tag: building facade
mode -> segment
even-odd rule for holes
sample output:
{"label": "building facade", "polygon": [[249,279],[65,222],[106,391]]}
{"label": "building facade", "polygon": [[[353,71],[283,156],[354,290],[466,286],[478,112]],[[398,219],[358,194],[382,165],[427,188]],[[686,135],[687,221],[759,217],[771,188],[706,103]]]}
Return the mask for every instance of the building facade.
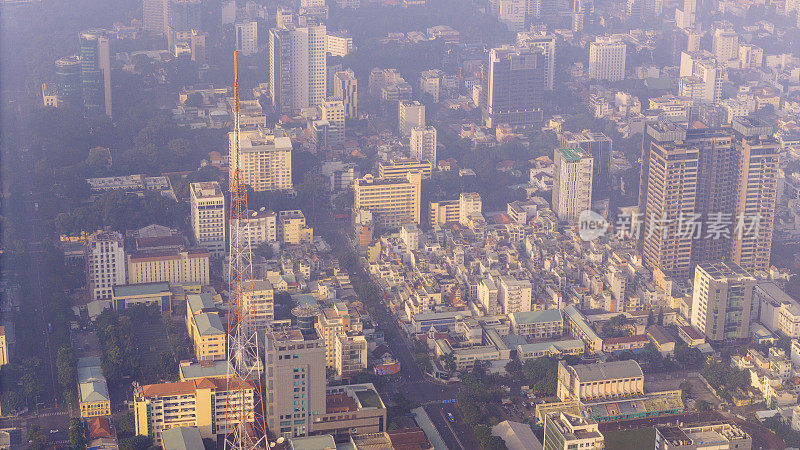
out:
{"label": "building facade", "polygon": [[113,286],[126,284],[126,256],[124,246],[124,239],[120,233],[112,231],[99,231],[90,235],[85,245],[84,256],[86,264],[87,285],[92,300],[110,300],[113,295]]}
{"label": "building facade", "polygon": [[214,256],[223,256],[226,252],[226,220],[227,211],[225,207],[225,198],[218,182],[201,182],[190,184],[190,218],[196,244],[206,249]]}
{"label": "building facade", "polygon": [[420,224],[421,179],[423,175],[419,172],[408,172],[405,178],[375,178],[369,174],[354,181],[354,211],[364,209],[372,212],[376,225],[387,228],[395,228],[408,223]]}
{"label": "building facade", "polygon": [[590,78],[594,79],[612,81],[620,81],[625,79],[626,49],[626,44],[618,38],[614,36],[607,37],[598,37],[595,41],[590,44],[589,53],[588,74]]}
{"label": "building facade", "polygon": [[545,58],[543,50],[537,47],[517,47],[505,46],[490,50],[489,72],[487,85],[486,104],[483,110],[483,118],[486,126],[492,128],[500,124],[508,124],[513,127],[527,127],[542,120],[542,113],[541,108],[546,77],[545,70]]}
{"label": "building facade", "polygon": [[281,130],[270,131],[264,128],[259,127],[254,130],[241,131],[239,137],[238,158],[234,157],[236,153],[235,132],[229,132],[229,162],[230,180],[234,178],[235,171],[240,168],[241,181],[256,191],[284,191],[292,189],[292,164],[291,160],[292,146],[291,139]]}
{"label": "building facade", "polygon": [[436,165],[437,161],[437,130],[431,126],[426,127],[415,127],[411,129],[410,140],[410,158],[423,161],[429,161],[432,165]]}
{"label": "building facade", "polygon": [[590,209],[592,200],[593,171],[594,159],[589,153],[579,149],[557,149],[554,156],[553,189],[552,199],[553,211],[559,220],[572,223],[576,222],[581,212]]}
{"label": "building facade", "polygon": [[720,262],[718,263],[704,263],[696,265],[693,287],[691,324],[705,335],[709,341],[719,341],[747,339],[750,335],[751,310],[756,279],[737,264],[730,262]]}

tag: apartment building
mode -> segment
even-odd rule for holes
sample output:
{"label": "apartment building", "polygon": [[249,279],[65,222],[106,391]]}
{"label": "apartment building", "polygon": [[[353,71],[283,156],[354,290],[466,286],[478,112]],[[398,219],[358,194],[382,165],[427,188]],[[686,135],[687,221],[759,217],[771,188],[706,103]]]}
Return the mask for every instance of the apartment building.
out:
{"label": "apartment building", "polygon": [[483,112],[483,121],[487,127],[493,128],[500,124],[507,124],[513,127],[528,127],[542,120],[542,113],[541,109],[546,82],[544,49],[537,47],[522,47],[504,46],[490,50],[489,72],[487,81],[486,102]]}
{"label": "apartment building", "polygon": [[295,245],[312,242],[313,237],[313,228],[307,226],[305,216],[301,210],[286,210],[278,213],[278,242],[282,244]]}
{"label": "apartment building", "polygon": [[181,250],[151,251],[135,251],[127,256],[127,276],[129,284],[136,284],[166,282],[173,284],[193,284],[208,285],[210,277],[209,272],[209,266],[210,254],[204,249],[196,248]]}
{"label": "apartment building", "polygon": [[593,167],[594,159],[591,154],[580,149],[556,149],[554,159],[553,184],[553,192],[552,197],[553,211],[561,221],[575,223],[581,212],[590,209],[592,200]]}
{"label": "apartment building", "polygon": [[126,258],[123,235],[114,231],[97,231],[89,236],[84,247],[84,258],[86,263],[87,285],[92,300],[109,300],[113,297],[113,286],[126,284]]}
{"label": "apartment building", "polygon": [[402,158],[394,159],[387,161],[381,161],[378,165],[378,178],[406,178],[408,173],[413,172],[421,172],[423,180],[431,177],[434,162],[429,160],[412,158]]}
{"label": "apartment building", "polygon": [[498,301],[502,308],[503,314],[509,314],[530,311],[531,305],[532,285],[528,279],[518,280],[509,276],[501,276],[498,288]]}
{"label": "apartment building", "polygon": [[399,178],[376,178],[369,174],[354,181],[354,210],[364,209],[372,212],[376,225],[386,228],[395,228],[408,223],[420,224],[420,207],[422,174],[418,172],[409,172],[405,179]]}
{"label": "apartment building", "polygon": [[458,223],[466,227],[473,214],[482,214],[482,200],[479,194],[475,192],[468,192],[459,194],[459,199],[455,200],[448,200],[429,203],[429,223],[432,225],[444,225],[450,223]]}
{"label": "apartment building", "polygon": [[336,335],[334,345],[334,368],[336,376],[340,378],[346,378],[364,371],[367,367],[368,348],[366,338],[362,335],[354,335],[341,333]]}
{"label": "apartment building", "polygon": [[326,53],[327,28],[324,24],[310,23],[302,28],[289,23],[280,28],[274,28],[269,31],[270,77],[270,92],[274,108],[278,114],[296,114],[303,108],[313,107],[325,101],[327,76]]}
{"label": "apartment building", "polygon": [[266,366],[265,406],[266,424],[269,430],[276,435],[289,438],[309,435],[314,416],[323,415],[327,412],[326,395],[325,341],[314,332],[304,335],[298,328],[272,329],[267,332],[265,344]]}
{"label": "apartment building", "polygon": [[336,364],[335,343],[336,337],[341,334],[357,334],[363,331],[360,315],[356,310],[350,308],[343,302],[335,302],[332,307],[322,309],[315,325],[318,334],[325,341],[326,357],[326,367],[330,368],[334,368]]}
{"label": "apartment building", "polygon": [[249,241],[251,248],[255,248],[264,243],[273,243],[277,242],[277,216],[275,212],[263,208],[258,211],[248,210],[245,214],[245,218],[241,219],[234,219],[234,224],[236,220],[242,222],[241,228],[243,231],[245,240]]}
{"label": "apartment building", "polygon": [[254,388],[251,382],[235,378],[201,378],[192,380],[137,386],[134,391],[134,404],[135,434],[152,437],[155,445],[162,445],[162,431],[178,427],[192,427],[197,428],[203,438],[215,439],[221,434],[240,423],[240,417],[229,412],[235,408],[240,409],[243,402],[246,422],[251,423],[255,422],[254,405]]}
{"label": "apartment building", "polygon": [[249,56],[258,53],[258,43],[257,22],[254,20],[243,20],[236,23],[234,27],[235,35],[235,48],[244,56]]}
{"label": "apartment building", "polygon": [[344,57],[354,50],[353,39],[347,32],[328,32],[326,39],[326,52],[333,56]]}
{"label": "apartment building", "polygon": [[635,360],[621,360],[619,361],[594,363],[590,364],[566,365],[563,361],[559,361],[557,392],[557,397],[563,401],[574,399],[583,402],[587,402],[617,399],[636,396],[642,396],[644,392],[644,376],[640,366]]}
{"label": "apartment building", "polygon": [[226,336],[224,328],[211,294],[190,294],[186,295],[187,303],[185,323],[188,333],[192,340],[197,361],[213,361],[226,359]]}
{"label": "apartment building", "polygon": [[410,158],[423,161],[428,161],[434,166],[437,162],[437,130],[431,126],[426,127],[418,127],[412,128],[410,136]]}
{"label": "apartment building", "polygon": [[225,198],[218,182],[212,182],[190,183],[190,217],[195,241],[197,245],[207,249],[214,256],[224,256],[226,252],[226,220],[227,211],[225,207]]}
{"label": "apartment building", "polygon": [[248,312],[248,316],[252,322],[248,324],[251,328],[256,330],[260,334],[266,331],[274,319],[274,289],[272,284],[267,280],[253,280],[251,285],[252,291],[248,291],[243,294],[243,308]]}
{"label": "apartment building", "polygon": [[612,143],[611,139],[603,133],[584,130],[580,133],[564,132],[559,134],[559,145],[563,148],[579,148],[592,157],[592,187],[597,188],[606,189],[610,187],[611,177],[611,165]]}
{"label": "apartment building", "polygon": [[731,28],[717,28],[714,32],[712,44],[713,53],[718,61],[725,62],[738,58],[739,42],[737,32]]}
{"label": "apartment building", "polygon": [[775,139],[769,138],[752,137],[743,139],[739,147],[738,176],[739,174],[736,205],[736,220],[743,219],[741,224],[732,237],[732,260],[747,271],[768,270],[770,266],[771,247],[775,218],[775,211],[778,194],[779,167],[781,147]]}
{"label": "apartment building", "polygon": [[625,79],[626,51],[626,45],[618,36],[607,36],[605,37],[597,37],[594,42],[590,43],[589,54],[589,60],[587,69],[590,78],[594,79],[612,81],[620,81]]}
{"label": "apartment building", "polygon": [[398,129],[400,137],[410,137],[413,128],[426,126],[425,109],[424,105],[417,101],[398,101]]}
{"label": "apartment building", "polygon": [[756,281],[754,277],[736,263],[730,262],[718,262],[716,263],[703,263],[696,265],[693,286],[691,324],[701,332],[709,341],[725,341],[749,338],[750,334],[751,310],[753,298],[753,293]]}
{"label": "apartment building", "polygon": [[292,182],[291,177],[292,171],[291,158],[292,146],[291,139],[281,130],[271,131],[260,126],[254,130],[240,131],[238,151],[239,158],[233,156],[237,154],[235,132],[229,132],[229,176],[232,181],[237,170],[240,169],[240,180],[255,191],[284,191],[292,189]]}

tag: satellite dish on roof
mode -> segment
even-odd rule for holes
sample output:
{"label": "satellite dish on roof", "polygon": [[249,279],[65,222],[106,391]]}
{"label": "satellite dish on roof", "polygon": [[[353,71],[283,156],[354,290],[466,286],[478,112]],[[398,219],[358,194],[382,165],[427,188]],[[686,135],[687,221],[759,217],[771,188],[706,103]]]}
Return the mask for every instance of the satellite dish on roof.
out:
{"label": "satellite dish on roof", "polygon": [[276,442],[270,442],[269,446],[272,448],[274,448],[276,446]]}
{"label": "satellite dish on roof", "polygon": [[261,211],[263,211],[261,212],[265,211],[265,207],[262,207],[258,210]]}
{"label": "satellite dish on roof", "polygon": [[282,436],[277,438],[276,443],[281,444],[285,441],[285,438]]}

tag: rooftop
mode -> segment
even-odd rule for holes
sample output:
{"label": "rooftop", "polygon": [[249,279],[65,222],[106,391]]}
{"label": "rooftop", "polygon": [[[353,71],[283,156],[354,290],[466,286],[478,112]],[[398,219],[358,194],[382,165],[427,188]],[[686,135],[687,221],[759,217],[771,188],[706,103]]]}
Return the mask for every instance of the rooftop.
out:
{"label": "rooftop", "polygon": [[511,320],[518,324],[543,323],[562,321],[563,320],[561,310],[555,309],[550,309],[546,310],[518,312],[510,314]]}
{"label": "rooftop", "polygon": [[225,333],[223,325],[217,313],[203,313],[194,315],[194,320],[199,334],[202,336],[219,335]]}
{"label": "rooftop", "polygon": [[124,297],[145,296],[161,294],[170,292],[170,287],[169,283],[156,282],[154,283],[132,284],[126,285],[118,285],[113,287],[113,297]]}
{"label": "rooftop", "polygon": [[204,448],[203,439],[198,429],[193,427],[175,427],[177,428],[166,429],[162,433],[163,446],[164,450],[187,450],[200,449]]}
{"label": "rooftop", "polygon": [[643,377],[643,373],[641,368],[635,360],[624,360],[589,364],[581,364],[569,366],[579,378],[582,383],[588,382],[622,378]]}

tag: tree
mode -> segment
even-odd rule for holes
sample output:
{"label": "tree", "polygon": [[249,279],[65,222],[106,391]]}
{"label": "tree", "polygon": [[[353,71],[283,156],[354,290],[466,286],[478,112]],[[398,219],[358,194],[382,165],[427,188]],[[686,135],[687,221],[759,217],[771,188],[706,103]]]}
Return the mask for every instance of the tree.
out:
{"label": "tree", "polygon": [[77,359],[71,346],[65,345],[58,348],[57,359],[57,365],[58,381],[64,390],[70,388],[76,383],[77,373]]}
{"label": "tree", "polygon": [[26,436],[30,444],[30,449],[35,450],[40,450],[46,448],[48,444],[48,438],[41,428],[38,424],[34,424],[29,427]]}
{"label": "tree", "polygon": [[34,357],[30,358],[26,358],[22,363],[23,374],[20,378],[20,382],[22,383],[23,393],[29,404],[35,402],[36,400],[41,394],[44,388],[41,379],[41,373],[40,369],[41,363],[40,359]]}
{"label": "tree", "polygon": [[18,392],[14,390],[9,390],[2,393],[0,397],[3,410],[3,413],[11,413],[15,412],[21,407],[22,401]]}
{"label": "tree", "polygon": [[153,444],[153,439],[147,436],[137,435],[121,440],[119,443],[119,450],[147,450],[151,448]]}
{"label": "tree", "polygon": [[82,422],[79,418],[70,418],[69,434],[70,446],[72,449],[81,450],[85,449],[87,440],[86,439],[85,430],[84,426]]}
{"label": "tree", "polygon": [[455,356],[451,353],[446,353],[441,356],[440,359],[444,366],[446,370],[453,373],[456,369],[456,365]]}

